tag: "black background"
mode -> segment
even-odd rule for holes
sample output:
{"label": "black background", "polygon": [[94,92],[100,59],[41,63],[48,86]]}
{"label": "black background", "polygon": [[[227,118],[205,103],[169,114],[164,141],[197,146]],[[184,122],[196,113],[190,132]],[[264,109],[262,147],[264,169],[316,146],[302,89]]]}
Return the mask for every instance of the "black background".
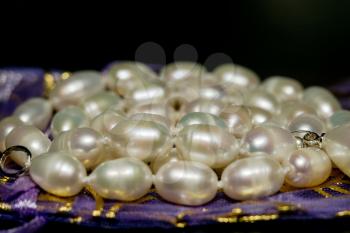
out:
{"label": "black background", "polygon": [[56,1],[39,2],[27,1],[0,1],[0,67],[9,66],[38,66],[47,69],[63,69],[67,70],[90,69],[101,69],[109,62],[115,60],[135,60],[135,51],[140,44],[149,41],[156,42],[164,48],[167,63],[172,62],[174,50],[181,44],[191,44],[198,50],[198,61],[204,63],[211,54],[221,52],[230,56],[234,62],[252,68],[263,78],[276,74],[294,77],[307,85],[316,84],[327,85],[348,77],[350,73],[349,67],[350,37],[350,1],[345,0],[329,1],[310,0],[306,1],[290,0],[264,0],[248,1],[241,0],[228,2],[212,1],[204,3],[204,1],[163,1],[159,2],[151,1],[140,2],[136,1],[72,1],[68,2]]}

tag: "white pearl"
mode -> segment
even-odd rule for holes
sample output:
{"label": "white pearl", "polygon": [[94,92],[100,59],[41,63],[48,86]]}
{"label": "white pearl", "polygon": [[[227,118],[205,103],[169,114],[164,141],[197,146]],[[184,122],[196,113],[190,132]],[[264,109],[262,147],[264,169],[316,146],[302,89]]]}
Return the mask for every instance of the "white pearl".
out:
{"label": "white pearl", "polygon": [[334,112],[334,114],[328,119],[327,124],[328,122],[328,127],[331,129],[339,126],[346,125],[350,123],[350,111],[346,110],[341,110]]}
{"label": "white pearl", "polygon": [[224,102],[225,102],[232,105],[243,105],[244,103],[244,90],[239,89],[234,85],[229,85],[231,84],[226,85],[226,83],[223,87],[225,91],[226,95],[222,98]]}
{"label": "white pearl", "polygon": [[239,138],[243,137],[252,127],[252,121],[248,108],[247,108],[243,106],[238,106],[232,105],[227,107],[220,113],[220,117],[226,122],[229,128],[230,133]]}
{"label": "white pearl", "polygon": [[20,145],[26,147],[31,153],[33,158],[37,156],[47,152],[48,151],[51,144],[51,142],[47,136],[34,126],[19,126],[15,128],[7,135],[5,142],[6,148],[8,148],[12,146]]}
{"label": "white pearl", "polygon": [[130,91],[124,96],[124,100],[127,104],[128,105],[135,105],[145,103],[150,103],[165,99],[166,96],[168,91],[164,85],[160,82],[149,82],[145,83],[141,86]]}
{"label": "white pearl", "polygon": [[203,112],[208,113],[219,116],[222,110],[224,109],[225,105],[222,101],[218,100],[198,99],[197,100],[190,102],[186,108],[186,111],[187,113],[192,112]]}
{"label": "white pearl", "polygon": [[341,110],[341,107],[339,102],[331,92],[326,89],[322,87],[314,86],[315,87],[310,87],[308,88],[304,91],[303,100],[304,101],[315,109],[317,113],[321,118],[326,119],[330,117],[333,113],[339,110]]}
{"label": "white pearl", "polygon": [[239,65],[233,64],[223,64],[214,69],[213,74],[218,78],[220,82],[223,86],[229,84],[231,84],[243,90],[253,89],[256,88],[260,81],[259,78],[256,73],[249,69],[245,67]]}
{"label": "white pearl", "polygon": [[187,126],[192,125],[196,125],[200,124],[211,125],[219,127],[223,129],[228,130],[228,128],[226,124],[222,119],[215,115],[209,113],[201,112],[192,112],[188,113],[180,119],[176,126],[177,130],[181,130]]}
{"label": "white pearl", "polygon": [[152,174],[148,166],[141,161],[133,158],[121,158],[114,160],[108,161],[101,164],[92,172],[88,178],[88,182],[97,193],[104,198],[117,200],[124,201],[133,201],[140,198],[146,194],[151,187],[152,183]]}
{"label": "white pearl", "polygon": [[133,157],[147,162],[151,161],[156,157],[168,153],[172,146],[172,144],[169,130],[162,125],[154,122],[148,121],[123,120],[118,123],[110,132],[111,141],[110,145],[113,149],[115,151],[115,155],[121,157]]}
{"label": "white pearl", "polygon": [[290,132],[284,129],[278,127],[272,126],[258,126],[258,127],[251,129],[245,136],[242,141],[241,150],[242,155],[253,155],[257,152],[264,152],[269,155],[273,158],[280,162],[281,162],[291,154],[296,148],[296,142],[294,138]]}
{"label": "white pearl", "polygon": [[324,138],[323,147],[330,158],[335,165],[343,172],[350,177],[350,139],[349,141],[350,135],[350,125],[344,125],[335,128],[327,132]]}
{"label": "white pearl", "polygon": [[249,106],[251,107],[246,107],[249,112],[252,122],[252,124],[256,126],[256,125],[260,125],[265,123],[272,119],[272,117],[273,117],[271,113],[267,111],[260,108]]}
{"label": "white pearl", "polygon": [[3,118],[0,122],[0,152],[1,152],[5,151],[6,147],[5,144],[5,140],[8,134],[15,128],[19,126],[23,126],[25,124],[17,118],[15,117],[5,117],[7,118]]}
{"label": "white pearl", "polygon": [[89,117],[91,119],[99,115],[105,111],[111,106],[118,105],[120,102],[120,98],[113,93],[114,92],[109,92],[103,91],[89,97],[83,101],[80,105],[85,112]]}
{"label": "white pearl", "polygon": [[208,125],[189,125],[179,132],[178,136],[176,138],[176,147],[180,154],[183,156],[184,160],[195,161],[203,163],[213,168],[220,168],[225,166],[231,162],[237,157],[239,150],[238,146],[238,142],[233,135],[231,135],[228,131],[216,126]]}
{"label": "white pearl", "polygon": [[275,114],[279,112],[280,108],[279,102],[277,100],[273,95],[261,89],[256,89],[258,90],[253,90],[248,92],[245,96],[245,105],[260,108],[271,113],[271,114]]}
{"label": "white pearl", "polygon": [[177,152],[176,148],[172,148],[172,150],[166,154],[157,157],[150,163],[150,167],[153,172],[153,173],[157,173],[158,170],[165,164],[175,161],[179,161],[183,160],[182,156]]}
{"label": "white pearl", "polygon": [[184,161],[175,161],[166,164],[160,168],[155,177],[154,183],[158,194],[166,200],[178,204],[195,206],[202,205],[210,201],[215,197],[217,190],[218,180],[217,176],[212,169],[201,163]]}
{"label": "white pearl", "polygon": [[70,106],[63,109],[54,115],[54,116],[51,123],[51,131],[53,135],[53,137],[57,137],[60,133],[76,128],[81,127],[86,127],[90,124],[88,116],[85,113],[81,108],[73,106]]}
{"label": "white pearl", "polygon": [[31,177],[34,181],[37,184],[43,189],[48,192],[55,195],[65,197],[72,196],[78,194],[83,188],[84,184],[84,180],[86,177],[86,171],[83,165],[76,159],[71,156],[66,152],[50,152],[41,155],[35,158],[31,162],[31,166],[29,172]]}
{"label": "white pearl", "polygon": [[102,135],[96,131],[92,129],[88,128],[77,128],[60,134],[53,141],[50,148],[50,151],[65,151],[70,152],[71,155],[75,157],[82,162],[86,169],[90,170],[96,166],[106,154],[104,149],[105,143]]}
{"label": "white pearl", "polygon": [[291,132],[301,130],[309,131],[317,133],[319,135],[321,135],[323,133],[325,133],[326,129],[324,122],[316,116],[304,114],[297,117],[289,123],[288,128]]}
{"label": "white pearl", "polygon": [[312,147],[307,148],[301,148],[293,152],[289,157],[283,164],[283,165],[289,169],[286,175],[286,181],[289,185],[300,188],[304,188],[316,186],[322,184],[329,177],[331,172],[332,166],[331,162],[326,153],[320,149]]}
{"label": "white pearl", "polygon": [[133,114],[140,113],[146,113],[160,115],[164,117],[169,118],[169,110],[166,105],[166,103],[160,102],[156,102],[158,103],[141,104],[134,106],[128,111],[128,116],[135,115]]}
{"label": "white pearl", "polygon": [[301,101],[285,101],[281,106],[281,111],[279,115],[278,116],[281,120],[281,124],[286,125],[287,125],[297,117],[303,114],[305,114],[317,116],[317,114],[314,108],[307,104]]}
{"label": "white pearl", "polygon": [[132,115],[128,118],[131,120],[139,121],[140,120],[149,121],[157,123],[162,125],[168,129],[170,130],[171,126],[170,120],[163,116],[155,114],[145,113],[137,113]]}
{"label": "white pearl", "polygon": [[45,130],[47,127],[51,118],[53,109],[51,103],[48,101],[42,98],[31,98],[20,105],[18,106],[13,115],[15,116],[23,122],[28,125],[33,125],[40,129],[41,130]]}
{"label": "white pearl", "polygon": [[223,87],[222,87],[218,85],[212,85],[214,86],[203,87],[199,89],[199,98],[212,100],[223,99],[225,96],[226,98],[226,93]]}
{"label": "white pearl", "polygon": [[221,179],[224,193],[231,198],[237,200],[243,200],[256,199],[268,196],[278,192],[283,184],[285,175],[282,166],[274,160],[265,156],[260,156],[256,157],[251,157],[238,160],[229,165],[223,172]]}
{"label": "white pearl", "polygon": [[262,84],[262,88],[264,89],[273,95],[280,101],[296,100],[301,99],[303,92],[303,88],[301,84],[296,80],[291,78],[280,76],[272,76],[265,80]]}
{"label": "white pearl", "polygon": [[99,72],[93,71],[81,71],[73,73],[71,77],[58,83],[55,87],[50,94],[50,100],[53,104],[54,108],[59,110],[69,105],[78,105],[82,100],[99,92],[103,90],[104,86],[103,81]]}
{"label": "white pearl", "polygon": [[121,120],[125,120],[126,119],[123,113],[119,111],[115,111],[111,109],[109,109],[97,116],[91,121],[90,127],[95,130],[99,132],[104,135],[107,135],[113,127],[115,127]]}

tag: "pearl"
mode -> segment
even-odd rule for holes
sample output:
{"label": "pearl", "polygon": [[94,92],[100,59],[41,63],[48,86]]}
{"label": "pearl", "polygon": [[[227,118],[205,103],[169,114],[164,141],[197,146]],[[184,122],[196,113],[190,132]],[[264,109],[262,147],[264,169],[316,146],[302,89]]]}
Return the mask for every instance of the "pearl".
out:
{"label": "pearl", "polygon": [[65,197],[72,196],[78,194],[83,188],[84,184],[84,180],[86,177],[86,171],[83,165],[76,159],[71,156],[66,152],[50,152],[41,155],[35,158],[31,162],[31,166],[29,172],[30,175],[33,180],[37,184],[43,189],[48,192],[55,195]]}
{"label": "pearl", "polygon": [[53,109],[51,103],[48,101],[42,98],[31,98],[20,105],[18,106],[13,115],[19,119],[23,122],[28,125],[33,125],[40,129],[41,130],[45,130],[47,127],[51,118]]}
{"label": "pearl", "polygon": [[180,154],[183,156],[184,160],[195,161],[203,163],[213,168],[220,168],[225,166],[231,162],[237,157],[239,150],[238,146],[238,142],[233,135],[231,135],[228,131],[216,126],[208,125],[189,125],[179,132],[178,136],[176,138],[176,147]]}
{"label": "pearl", "polygon": [[134,106],[128,111],[128,115],[130,116],[135,114],[138,113],[146,113],[160,115],[164,117],[169,118],[169,110],[166,105],[165,103],[161,102],[156,102],[158,103],[141,104]]}
{"label": "pearl", "polygon": [[236,86],[228,84],[228,85],[223,86],[224,89],[226,94],[222,99],[223,99],[223,101],[231,105],[243,105],[244,103],[244,96],[243,91],[237,88]]}
{"label": "pearl", "polygon": [[180,119],[176,126],[177,130],[179,131],[186,127],[187,126],[192,125],[196,125],[201,124],[217,126],[225,130],[229,130],[226,124],[222,119],[215,115],[209,113],[201,112],[191,112],[189,113],[188,113]]}
{"label": "pearl", "polygon": [[141,120],[154,122],[158,124],[160,124],[165,127],[169,130],[170,130],[171,126],[170,120],[165,117],[160,115],[147,113],[137,113],[132,115],[128,118],[131,120],[139,121]]}
{"label": "pearl", "polygon": [[160,168],[155,177],[154,183],[158,194],[166,200],[177,204],[195,206],[202,205],[210,201],[215,197],[217,190],[218,180],[217,176],[212,169],[201,163],[184,161],[175,161],[166,164]]}
{"label": "pearl", "polygon": [[256,125],[260,125],[265,123],[272,119],[272,115],[271,113],[260,108],[254,107],[244,107],[249,111],[252,122],[252,124],[256,126]]}
{"label": "pearl", "polygon": [[276,97],[280,102],[291,100],[297,100],[301,99],[303,92],[303,88],[301,84],[296,80],[291,78],[280,76],[272,76],[265,80],[262,84],[262,88]]}
{"label": "pearl", "polygon": [[335,112],[342,109],[339,102],[331,92],[326,89],[322,87],[314,86],[315,87],[310,87],[305,90],[304,92],[303,101],[313,107],[321,118],[326,119],[330,117]]}
{"label": "pearl", "polygon": [[323,148],[326,152],[334,164],[343,172],[348,176],[350,176],[350,143],[349,139],[350,135],[350,125],[342,125],[344,126],[337,127],[327,132],[327,133],[324,138],[323,143]]}
{"label": "pearl", "polygon": [[287,125],[297,117],[304,114],[317,116],[317,114],[314,108],[307,104],[301,101],[285,101],[281,106],[281,111],[279,115],[278,116],[280,120],[281,118],[281,124],[283,125]]}
{"label": "pearl", "polygon": [[333,112],[335,113],[328,119],[328,127],[331,129],[340,126],[346,125],[350,123],[350,111],[346,110],[340,110],[340,111]]}
{"label": "pearl", "polygon": [[110,132],[111,143],[110,145],[114,150],[116,155],[122,157],[133,157],[147,162],[151,161],[156,157],[168,153],[172,146],[170,134],[168,129],[162,125],[154,122],[148,121],[123,120],[118,123]]}
{"label": "pearl", "polygon": [[69,105],[77,105],[83,100],[103,90],[104,88],[104,84],[101,77],[101,73],[94,71],[81,71],[73,73],[71,77],[58,83],[57,84],[50,94],[50,100],[54,107],[54,108],[59,110]]}
{"label": "pearl", "polygon": [[224,86],[229,84],[233,85],[242,90],[245,90],[252,89],[256,88],[260,81],[259,78],[256,73],[255,73],[251,70],[245,67],[239,65],[233,64],[223,64],[214,69],[213,74],[218,78],[220,83]]}
{"label": "pearl", "polygon": [[109,109],[97,116],[91,121],[90,127],[95,130],[99,132],[104,135],[108,135],[108,134],[112,128],[116,126],[121,120],[125,120],[126,119],[123,113],[119,111],[115,111],[111,109]]}
{"label": "pearl", "polygon": [[197,97],[204,99],[214,100],[223,99],[225,96],[226,98],[226,93],[224,89],[224,88],[219,85],[212,85],[214,86],[203,87],[199,89],[199,96]]}
{"label": "pearl", "polygon": [[173,149],[167,153],[157,157],[151,162],[150,166],[151,170],[155,173],[157,173],[160,168],[164,165],[170,162],[183,160],[182,156],[179,154],[175,148],[171,148]]}
{"label": "pearl", "polygon": [[73,106],[69,106],[61,110],[57,113],[54,116],[51,123],[51,131],[53,135],[53,137],[57,137],[60,133],[76,128],[89,126],[90,122],[88,117],[81,108]]}
{"label": "pearl", "polygon": [[256,157],[251,157],[238,160],[229,165],[223,172],[221,178],[224,193],[231,198],[237,200],[246,200],[262,198],[273,194],[279,191],[283,184],[285,175],[282,166],[274,160],[265,156],[260,156]]}
{"label": "pearl", "polygon": [[51,142],[47,136],[34,126],[19,126],[15,128],[6,136],[5,142],[6,148],[8,148],[12,146],[19,145],[26,147],[31,153],[33,158],[47,152],[49,149]]}
{"label": "pearl", "polygon": [[320,135],[326,131],[326,128],[324,122],[316,116],[303,114],[297,117],[289,123],[288,128],[291,132],[301,130],[309,131],[317,133],[319,135]]}
{"label": "pearl", "polygon": [[197,100],[190,102],[186,108],[186,111],[187,113],[192,112],[202,112],[209,113],[214,115],[219,116],[222,110],[224,109],[225,105],[222,101],[218,100],[198,99]]}
{"label": "pearl", "polygon": [[283,164],[283,165],[289,169],[286,175],[286,181],[289,185],[300,188],[306,188],[316,186],[322,184],[330,176],[332,168],[332,164],[326,153],[320,149],[311,147],[307,148],[301,148],[293,152],[289,157]]}
{"label": "pearl", "polygon": [[5,151],[6,147],[5,144],[5,140],[8,134],[15,128],[19,126],[23,126],[24,124],[22,121],[15,117],[5,117],[7,118],[3,118],[0,122],[0,152],[1,152]]}
{"label": "pearl", "polygon": [[280,108],[279,102],[277,100],[273,95],[261,89],[257,90],[255,90],[248,92],[245,96],[245,105],[260,108],[272,114],[275,114],[279,112]]}
{"label": "pearl", "polygon": [[118,105],[120,102],[120,98],[113,93],[114,92],[109,92],[103,91],[89,97],[82,102],[80,106],[88,116],[91,119],[99,115],[105,111],[111,106]]}
{"label": "pearl", "polygon": [[280,162],[281,162],[291,154],[296,148],[296,142],[294,138],[290,132],[284,129],[278,127],[272,126],[259,126],[250,130],[245,136],[242,141],[241,149],[241,153],[248,156],[253,155],[257,152],[264,152],[269,155],[273,158]]}
{"label": "pearl", "polygon": [[246,107],[242,106],[239,106],[231,105],[227,107],[220,113],[220,116],[227,124],[229,128],[230,133],[234,135],[235,137],[240,138],[244,136],[252,127],[252,120],[249,111]]}
{"label": "pearl", "polygon": [[138,88],[136,88],[129,92],[124,96],[125,98],[125,102],[129,105],[135,105],[145,103],[149,103],[156,102],[160,100],[163,100],[167,95],[167,90],[163,84],[159,82],[148,82]]}
{"label": "pearl", "polygon": [[104,149],[105,143],[102,135],[96,131],[92,129],[88,128],[77,128],[60,134],[53,141],[50,148],[50,151],[65,151],[69,152],[72,156],[76,157],[80,162],[82,162],[86,169],[90,170],[96,166],[106,154]]}
{"label": "pearl", "polygon": [[149,190],[152,184],[152,174],[148,166],[142,162],[136,159],[132,158],[122,158],[114,160],[105,162],[101,164],[92,172],[88,178],[88,182],[97,193],[104,198],[117,200],[124,201],[133,201],[138,199],[145,195]]}

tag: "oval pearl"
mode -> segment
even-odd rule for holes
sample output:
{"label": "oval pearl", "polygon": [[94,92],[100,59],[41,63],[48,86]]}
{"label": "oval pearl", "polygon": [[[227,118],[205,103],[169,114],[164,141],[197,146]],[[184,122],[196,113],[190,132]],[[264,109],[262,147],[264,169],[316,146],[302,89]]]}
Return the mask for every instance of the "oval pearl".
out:
{"label": "oval pearl", "polygon": [[240,138],[244,136],[252,127],[252,120],[249,111],[246,107],[242,106],[239,106],[231,105],[227,107],[220,113],[221,120],[222,118],[227,124],[229,128],[230,133],[234,135],[235,137]]}
{"label": "oval pearl", "polygon": [[51,123],[51,130],[53,137],[57,137],[60,133],[76,128],[81,127],[85,127],[89,126],[89,119],[88,117],[81,108],[73,106],[70,106],[63,109],[54,115],[54,116]]}
{"label": "oval pearl", "polygon": [[238,142],[233,135],[232,135],[227,131],[220,128],[216,126],[208,125],[189,125],[179,132],[178,136],[176,138],[176,147],[180,154],[183,156],[184,160],[194,161],[203,163],[213,168],[220,168],[225,166],[231,162],[237,157],[239,150],[238,146]]}
{"label": "oval pearl", "polygon": [[31,153],[33,158],[37,156],[47,152],[48,151],[51,144],[51,142],[47,136],[34,126],[19,126],[15,128],[7,135],[5,142],[6,148],[8,148],[12,146],[20,145],[26,147]]}
{"label": "oval pearl", "polygon": [[5,117],[7,118],[3,118],[0,122],[0,152],[1,152],[5,151],[6,147],[5,144],[5,140],[8,134],[15,128],[19,126],[23,126],[24,124],[22,121],[15,117]]}
{"label": "oval pearl", "polygon": [[224,86],[228,84],[229,84],[233,85],[242,90],[245,90],[252,89],[256,88],[260,81],[258,76],[256,73],[249,69],[245,67],[239,65],[233,64],[223,64],[214,69],[213,74],[218,78],[220,83]]}
{"label": "oval pearl", "polygon": [[187,105],[186,110],[187,113],[192,112],[202,112],[209,113],[214,115],[219,116],[222,110],[224,109],[225,105],[222,101],[218,100],[198,99],[196,100],[191,102]]}
{"label": "oval pearl", "polygon": [[207,73],[206,69],[202,65],[192,62],[176,62],[167,65],[163,67],[160,73],[160,78],[164,81],[170,86],[174,86],[172,85],[179,86],[183,86],[187,84],[189,82],[197,82]]}
{"label": "oval pearl", "polygon": [[118,105],[120,102],[120,98],[113,93],[114,92],[109,92],[103,91],[89,97],[82,102],[80,106],[89,117],[91,119],[99,115],[105,111],[111,106]]}
{"label": "oval pearl", "polygon": [[275,114],[279,112],[280,108],[279,102],[277,100],[273,95],[263,90],[255,90],[248,92],[245,96],[245,105],[260,108],[272,114]]}
{"label": "oval pearl", "polygon": [[145,195],[151,187],[152,183],[152,174],[148,166],[141,161],[133,158],[121,158],[114,160],[108,161],[101,164],[92,172],[88,178],[88,182],[97,193],[104,198],[117,200],[124,201],[133,201],[138,199]]}
{"label": "oval pearl", "polygon": [[260,108],[254,107],[246,107],[249,112],[252,122],[253,126],[255,126],[263,124],[271,120],[273,116],[272,115],[271,113]]}
{"label": "oval pearl", "polygon": [[291,78],[280,76],[274,76],[267,78],[262,84],[262,88],[273,95],[280,101],[296,100],[301,99],[303,92],[303,88],[301,84],[296,80]]}
{"label": "oval pearl", "polygon": [[341,107],[339,102],[331,92],[326,89],[322,87],[314,86],[315,87],[310,87],[308,88],[304,91],[303,100],[304,101],[315,109],[317,113],[321,118],[326,119],[330,117],[333,113],[339,110],[341,110]]}
{"label": "oval pearl", "polygon": [[241,150],[242,155],[253,155],[257,152],[264,152],[269,155],[273,158],[280,162],[287,158],[296,148],[296,142],[294,138],[290,132],[284,129],[278,127],[272,126],[258,126],[258,127],[251,129],[245,136],[242,141]]}
{"label": "oval pearl", "polygon": [[153,173],[157,173],[160,168],[164,165],[170,162],[183,160],[182,156],[179,154],[175,148],[171,148],[173,149],[168,153],[157,157],[150,163],[150,167],[153,172]]}
{"label": "oval pearl", "polygon": [[34,181],[37,184],[43,189],[48,192],[55,195],[65,197],[72,196],[77,194],[83,189],[84,185],[84,180],[86,177],[86,171],[83,165],[76,159],[71,156],[66,152],[50,152],[41,155],[35,158],[31,162],[31,166],[29,172],[30,176]]}
{"label": "oval pearl", "polygon": [[297,117],[289,123],[288,128],[290,132],[301,130],[309,131],[319,134],[317,135],[322,135],[320,134],[325,133],[326,129],[324,122],[316,116],[303,114]]}
{"label": "oval pearl", "polygon": [[214,171],[205,165],[197,162],[181,161],[175,161],[166,164],[160,168],[155,177],[154,183],[158,194],[166,200],[178,204],[195,206],[202,205],[212,200],[215,196],[217,191],[218,179]]}
{"label": "oval pearl", "polygon": [[339,126],[346,125],[350,123],[350,111],[346,110],[335,111],[332,115],[328,120],[328,127],[331,129]]}
{"label": "oval pearl", "polygon": [[310,147],[308,148],[301,148],[293,152],[287,160],[282,164],[289,169],[286,175],[286,182],[290,185],[294,187],[302,188],[306,188],[316,186],[322,184],[330,176],[332,168],[332,164],[329,158],[325,152],[317,148]]}
{"label": "oval pearl", "polygon": [[104,89],[104,84],[100,73],[96,71],[81,71],[73,73],[71,77],[58,83],[55,87],[50,94],[50,100],[54,107],[54,108],[59,110],[69,105],[78,105],[82,100],[99,92]]}
{"label": "oval pearl", "polygon": [[219,85],[212,85],[214,86],[203,87],[199,89],[199,96],[197,97],[204,99],[214,100],[223,99],[225,96],[226,98],[226,93],[224,89],[224,88]]}
{"label": "oval pearl", "polygon": [[247,200],[265,197],[273,194],[279,191],[283,184],[285,175],[282,166],[277,161],[265,156],[260,156],[256,157],[251,157],[238,160],[229,165],[223,172],[221,178],[224,193],[231,198],[237,200]]}
{"label": "oval pearl", "polygon": [[345,174],[350,177],[350,140],[349,142],[350,134],[350,125],[342,125],[344,126],[337,127],[327,132],[325,136],[322,144],[323,148],[326,152],[334,164]]}
{"label": "oval pearl", "polygon": [[150,103],[165,99],[166,95],[167,97],[167,92],[168,92],[166,88],[162,83],[158,82],[148,82],[138,88],[136,88],[126,94],[124,97],[125,100],[128,105],[135,105],[145,103]]}
{"label": "oval pearl", "polygon": [[139,121],[141,120],[154,122],[160,124],[170,130],[171,124],[169,120],[163,116],[155,114],[145,113],[137,113],[132,115],[128,118],[131,120]]}
{"label": "oval pearl", "polygon": [[41,130],[45,130],[47,127],[51,118],[53,110],[52,106],[50,102],[42,98],[31,98],[23,103],[17,107],[13,115],[19,119],[23,122],[28,125],[33,125],[40,129]]}
{"label": "oval pearl", "polygon": [[177,130],[181,130],[187,126],[192,125],[204,124],[205,125],[211,125],[219,127],[225,130],[229,130],[226,124],[222,119],[215,115],[209,113],[201,112],[191,112],[189,113],[188,113],[180,119],[176,126]]}
{"label": "oval pearl", "polygon": [[111,143],[110,145],[114,150],[117,156],[124,157],[133,157],[147,162],[151,161],[156,157],[168,153],[172,146],[170,134],[168,129],[162,125],[154,122],[148,121],[123,120],[118,123],[110,132]]}
{"label": "oval pearl", "polygon": [[96,131],[92,129],[88,128],[77,128],[60,134],[53,141],[50,148],[50,151],[65,151],[69,152],[72,156],[76,157],[80,162],[82,162],[86,169],[91,169],[95,167],[101,160],[105,155],[104,147],[105,143],[102,135]]}
{"label": "oval pearl", "polygon": [[146,113],[160,115],[164,117],[169,118],[169,110],[166,105],[167,104],[162,102],[158,102],[156,103],[140,104],[132,107],[127,113],[128,113],[128,116],[135,115],[133,114],[140,113]]}
{"label": "oval pearl", "polygon": [[121,120],[125,120],[126,119],[123,113],[119,111],[115,111],[111,109],[108,110],[97,116],[91,121],[90,127],[95,130],[99,132],[104,135],[108,135],[108,134],[112,128],[116,126]]}
{"label": "oval pearl", "polygon": [[286,125],[287,125],[297,117],[304,114],[317,116],[317,114],[314,108],[307,104],[301,101],[285,101],[281,106],[281,110],[279,115],[278,116],[281,121],[281,124]]}

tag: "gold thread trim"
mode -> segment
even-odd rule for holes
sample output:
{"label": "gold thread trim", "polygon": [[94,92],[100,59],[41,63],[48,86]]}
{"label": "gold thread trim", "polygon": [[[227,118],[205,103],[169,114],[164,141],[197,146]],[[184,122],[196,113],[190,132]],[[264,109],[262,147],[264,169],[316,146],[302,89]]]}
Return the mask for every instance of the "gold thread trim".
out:
{"label": "gold thread trim", "polygon": [[5,211],[10,211],[12,208],[13,207],[9,204],[4,202],[0,202],[0,210]]}
{"label": "gold thread trim", "polygon": [[122,205],[121,203],[117,203],[115,204],[109,209],[105,215],[108,218],[115,218],[120,209],[121,209]]}
{"label": "gold thread trim", "polygon": [[98,195],[93,189],[91,186],[87,185],[86,184],[85,188],[92,196],[94,199],[96,204],[95,205],[95,210],[92,211],[92,216],[97,217],[101,216],[102,213],[104,209],[104,202],[103,198]]}
{"label": "gold thread trim", "polygon": [[329,198],[333,196],[329,193],[323,190],[323,188],[313,188],[315,189],[311,189],[314,191],[326,198]]}
{"label": "gold thread trim", "polygon": [[73,224],[78,224],[82,222],[83,218],[80,216],[72,218],[68,219],[70,220],[68,221]]}
{"label": "gold thread trim", "polygon": [[334,186],[329,186],[328,188],[334,191],[344,194],[350,194],[350,191],[345,189],[338,186],[332,185]]}

